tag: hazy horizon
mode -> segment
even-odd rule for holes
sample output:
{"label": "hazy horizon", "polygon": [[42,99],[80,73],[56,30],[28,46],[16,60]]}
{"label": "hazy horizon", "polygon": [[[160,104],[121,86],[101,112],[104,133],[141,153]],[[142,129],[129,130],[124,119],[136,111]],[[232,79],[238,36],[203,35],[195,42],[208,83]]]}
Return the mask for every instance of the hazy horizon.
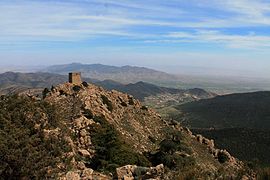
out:
{"label": "hazy horizon", "polygon": [[[239,80],[243,79],[248,80],[248,78],[251,78],[251,80],[270,80],[270,77],[261,76],[251,71],[250,72],[246,71],[233,70],[225,69],[216,69],[204,67],[188,66],[168,67],[164,66],[160,67],[156,66],[149,66],[126,64],[119,65],[113,64],[106,64],[95,62],[97,63],[89,63],[75,62],[76,61],[68,63],[60,64],[36,65],[29,66],[27,65],[17,65],[1,66],[0,71],[0,73],[3,73],[11,71],[12,72],[20,72],[24,73],[35,72],[42,72],[51,66],[60,65],[79,64],[88,65],[99,64],[107,66],[111,66],[120,67],[124,66],[141,67],[147,68],[167,73],[179,76],[179,77],[183,76],[183,78],[188,77],[200,78],[201,77],[202,79],[209,78],[213,80],[214,79],[226,79]],[[237,78],[235,79],[232,78]]]}
{"label": "hazy horizon", "polygon": [[204,1],[192,0],[188,2],[181,0],[172,0],[168,1],[154,0],[143,1],[137,0],[133,1],[127,0],[67,0],[63,1],[57,0],[42,1],[38,0],[17,0],[13,1],[1,0],[0,5],[0,65],[2,69],[12,66],[45,66],[57,64],[66,64],[74,62],[89,64],[97,63],[120,66],[128,65],[148,67],[174,74],[202,74],[226,76],[240,76],[270,78],[270,36],[269,32],[270,22],[270,2],[263,0],[246,0]]}

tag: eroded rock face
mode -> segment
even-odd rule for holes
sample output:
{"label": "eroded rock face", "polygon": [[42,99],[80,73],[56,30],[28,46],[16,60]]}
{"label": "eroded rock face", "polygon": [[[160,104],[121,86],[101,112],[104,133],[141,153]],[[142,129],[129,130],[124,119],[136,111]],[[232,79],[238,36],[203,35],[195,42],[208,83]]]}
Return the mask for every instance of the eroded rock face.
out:
{"label": "eroded rock face", "polygon": [[148,136],[152,136],[160,140],[164,135],[162,129],[167,125],[156,112],[149,108],[145,109],[142,104],[131,96],[117,91],[107,91],[99,87],[89,84],[88,86],[80,85],[80,90],[74,91],[74,85],[67,83],[54,87],[53,91],[49,92],[45,99],[45,100],[63,107],[63,113],[73,123],[75,131],[80,134],[82,144],[86,141],[85,137],[87,137],[87,132],[83,130],[93,123],[92,116],[104,117],[109,123],[113,124],[118,131],[126,138],[128,143],[132,145],[136,151],[142,152],[157,149],[156,145],[149,140]]}
{"label": "eroded rock face", "polygon": [[109,176],[99,173],[95,172],[91,169],[89,168],[85,168],[87,169],[81,170],[71,171],[67,172],[67,174],[63,177],[60,178],[60,180],[112,180],[113,178]]}
{"label": "eroded rock face", "polygon": [[118,180],[129,180],[142,179],[161,180],[163,179],[164,173],[164,168],[163,164],[161,164],[155,167],[141,167],[134,165],[127,165],[116,169],[116,173],[117,177]]}
{"label": "eroded rock face", "polygon": [[75,172],[71,171],[67,173],[66,176],[66,180],[79,180],[80,178],[79,172]]}

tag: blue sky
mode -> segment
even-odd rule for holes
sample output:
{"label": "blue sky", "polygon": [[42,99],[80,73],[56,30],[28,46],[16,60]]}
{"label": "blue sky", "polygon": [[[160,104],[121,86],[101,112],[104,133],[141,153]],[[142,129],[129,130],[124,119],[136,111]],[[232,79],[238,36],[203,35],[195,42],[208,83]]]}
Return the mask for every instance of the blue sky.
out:
{"label": "blue sky", "polygon": [[233,70],[237,72],[243,72],[265,76],[270,76],[270,0],[140,0],[0,0],[0,66],[17,65],[40,65],[57,64],[73,62],[114,64],[115,65],[135,65],[152,67],[177,73],[182,67],[202,67],[208,69],[221,69],[223,73],[230,72],[225,70]]}

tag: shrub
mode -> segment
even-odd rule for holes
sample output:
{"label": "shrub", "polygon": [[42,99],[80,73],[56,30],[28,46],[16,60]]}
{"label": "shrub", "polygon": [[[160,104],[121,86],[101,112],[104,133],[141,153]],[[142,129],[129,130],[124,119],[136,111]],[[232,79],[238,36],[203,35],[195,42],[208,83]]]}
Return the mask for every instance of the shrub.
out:
{"label": "shrub", "polygon": [[55,89],[55,87],[53,86],[51,86],[51,91],[54,91]]}
{"label": "shrub", "polygon": [[108,110],[112,112],[113,108],[112,102],[104,95],[101,95],[101,99],[102,97],[103,104],[107,105]]}
{"label": "shrub", "polygon": [[129,105],[134,105],[135,103],[134,104],[134,99],[131,97],[129,97]]}
{"label": "shrub", "polygon": [[83,86],[87,88],[89,85],[88,83],[84,81],[82,84]]}
{"label": "shrub", "polygon": [[160,144],[160,150],[163,152],[167,153],[172,154],[177,150],[178,150],[178,144],[175,142],[171,140],[165,139],[167,140],[163,140]]}
{"label": "shrub", "polygon": [[59,91],[60,95],[64,95],[67,96],[67,93],[63,90],[61,90]]}
{"label": "shrub", "polygon": [[[64,152],[70,151],[70,148],[67,144],[61,137],[49,136],[45,136],[44,132],[35,127],[36,123],[40,125],[40,128],[44,128],[48,129],[58,127],[65,130],[65,127],[62,123],[61,117],[58,112],[54,107],[43,101],[34,101],[29,98],[14,96],[7,96],[0,100],[0,177],[4,179],[43,179],[57,172],[56,164],[65,161],[62,157]],[[52,169],[51,174],[48,174],[48,169]]]}
{"label": "shrub", "polygon": [[152,136],[148,136],[148,138],[152,143],[156,143],[157,140]]}
{"label": "shrub", "polygon": [[92,119],[94,117],[92,111],[88,109],[84,109],[82,113],[87,119]]}
{"label": "shrub", "polygon": [[95,125],[90,129],[91,135],[91,139],[96,150],[96,156],[91,160],[90,165],[92,169],[98,170],[109,171],[111,172],[115,170],[115,168],[129,164],[133,164],[141,166],[150,166],[151,164],[145,156],[138,153],[133,150],[129,145],[124,142],[118,133],[113,126],[107,122],[104,118],[100,117],[94,117],[95,121],[100,123],[99,125]]}
{"label": "shrub", "polygon": [[125,107],[127,107],[127,103],[125,102],[121,102],[121,105]]}
{"label": "shrub", "polygon": [[42,93],[44,99],[46,97],[49,92],[50,92],[48,88],[45,88]]}
{"label": "shrub", "polygon": [[76,84],[73,88],[73,91],[78,92],[81,90],[81,87],[77,85]]}
{"label": "shrub", "polygon": [[224,163],[228,161],[229,159],[229,157],[224,153],[223,152],[219,152],[217,156],[218,156],[218,160],[220,163]]}
{"label": "shrub", "polygon": [[191,153],[191,149],[184,143],[182,133],[171,128],[167,128],[163,130],[166,132],[166,138],[162,141],[161,141],[159,145],[160,147],[158,151],[152,154],[148,154],[150,161],[154,164],[152,165],[157,165],[162,163],[167,167],[171,169],[177,169],[194,165],[195,161],[194,158],[186,156],[186,157],[181,156],[179,153],[176,153],[177,151],[182,152],[189,154]]}
{"label": "shrub", "polygon": [[141,109],[147,111],[148,111],[148,107],[146,106],[142,106]]}

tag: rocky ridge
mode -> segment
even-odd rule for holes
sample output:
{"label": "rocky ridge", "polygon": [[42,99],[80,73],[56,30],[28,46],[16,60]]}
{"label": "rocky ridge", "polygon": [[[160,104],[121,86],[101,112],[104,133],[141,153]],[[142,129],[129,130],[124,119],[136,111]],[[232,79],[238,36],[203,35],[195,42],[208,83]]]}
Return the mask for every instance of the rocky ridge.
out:
{"label": "rocky ridge", "polygon": [[[59,107],[59,112],[64,115],[65,121],[67,125],[73,133],[74,137],[66,137],[73,151],[65,155],[71,157],[73,166],[72,170],[63,172],[59,174],[60,179],[139,179],[168,179],[191,176],[200,178],[217,179],[223,179],[230,178],[235,179],[241,177],[251,179],[253,178],[246,173],[244,164],[230,155],[226,150],[220,150],[215,148],[213,140],[206,139],[200,135],[193,135],[189,129],[183,127],[178,123],[174,121],[170,122],[165,121],[154,111],[143,105],[131,96],[117,91],[107,91],[100,87],[90,84],[84,83],[78,86],[68,83],[59,85],[44,93],[44,100]],[[161,149],[161,143],[169,136],[174,141],[180,142],[188,148],[187,152],[184,147],[183,150],[168,151],[170,155],[180,157],[184,162],[188,164],[188,171],[183,164],[183,167],[176,168],[169,168],[161,164],[152,163],[155,167],[142,167],[132,164],[117,168],[111,173],[94,171],[92,167],[86,161],[94,158],[97,152],[96,146],[92,141],[91,131],[93,126],[103,126],[103,123],[95,120],[95,117],[102,117],[117,130],[125,144],[129,145],[137,153],[142,154],[148,154],[150,156]],[[48,133],[57,133],[57,129]],[[167,135],[172,130],[174,134]],[[195,162],[189,163],[189,159]],[[179,134],[181,137],[179,141]]]}

